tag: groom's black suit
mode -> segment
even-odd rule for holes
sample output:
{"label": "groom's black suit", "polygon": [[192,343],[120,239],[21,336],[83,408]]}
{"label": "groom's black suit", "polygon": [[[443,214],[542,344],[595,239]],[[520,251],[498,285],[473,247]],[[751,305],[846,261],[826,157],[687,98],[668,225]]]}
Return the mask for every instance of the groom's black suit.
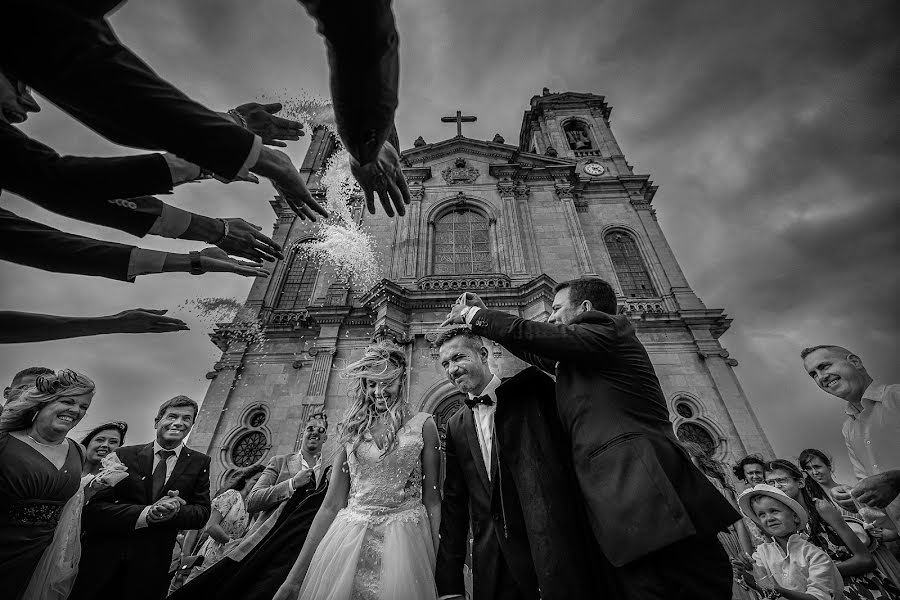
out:
{"label": "groom's black suit", "polygon": [[469,527],[473,534],[473,600],[489,600],[511,598],[552,600],[556,599],[601,598],[606,587],[602,582],[603,566],[592,542],[578,499],[577,489],[562,426],[556,415],[553,380],[533,367],[503,381],[496,391],[497,403],[491,459],[491,477],[487,474],[472,409],[465,405],[448,421],[446,437],[446,471],[441,512],[440,543],[435,571],[439,596],[464,593],[463,572]]}
{"label": "groom's black suit", "polygon": [[[210,514],[209,470],[210,458],[205,454],[183,447],[171,473],[159,494],[154,498],[152,486],[153,480],[154,444],[121,447],[115,453],[128,470],[128,477],[112,488],[100,492],[83,508],[83,550],[78,577],[70,600],[89,600],[105,597],[133,600],[159,600],[165,596],[169,585],[168,570],[178,530],[200,529],[205,525]],[[169,490],[177,490],[186,503],[171,520],[150,524],[146,528],[135,529],[136,523],[145,506],[153,504]]]}

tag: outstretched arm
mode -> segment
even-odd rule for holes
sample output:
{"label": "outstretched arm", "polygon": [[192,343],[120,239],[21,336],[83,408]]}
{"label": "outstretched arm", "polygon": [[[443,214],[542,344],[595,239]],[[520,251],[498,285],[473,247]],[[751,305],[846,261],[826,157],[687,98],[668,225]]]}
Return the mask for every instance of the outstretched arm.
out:
{"label": "outstretched arm", "polygon": [[28,313],[12,311],[0,311],[0,343],[14,343],[33,342],[116,333],[156,333],[189,330],[188,326],[179,319],[164,316],[167,310],[135,309],[121,312],[115,315],[96,317],[73,317]]}
{"label": "outstretched arm", "polygon": [[309,568],[314,553],[333,522],[339,510],[347,506],[350,484],[349,470],[346,450],[342,449],[335,458],[331,472],[329,487],[322,505],[313,521],[303,547],[285,581],[280,587],[273,600],[296,600],[303,581]]}

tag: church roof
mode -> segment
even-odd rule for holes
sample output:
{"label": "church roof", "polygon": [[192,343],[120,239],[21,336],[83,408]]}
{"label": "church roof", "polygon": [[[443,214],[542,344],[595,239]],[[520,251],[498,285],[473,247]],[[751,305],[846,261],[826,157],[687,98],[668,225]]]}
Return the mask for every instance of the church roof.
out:
{"label": "church roof", "polygon": [[567,158],[544,156],[523,151],[519,147],[509,144],[473,139],[462,136],[456,136],[442,141],[405,150],[401,154],[402,160],[406,166],[412,167],[424,165],[432,161],[463,153],[487,158],[491,162],[519,164],[523,166],[536,167],[570,167],[575,165],[576,161]]}

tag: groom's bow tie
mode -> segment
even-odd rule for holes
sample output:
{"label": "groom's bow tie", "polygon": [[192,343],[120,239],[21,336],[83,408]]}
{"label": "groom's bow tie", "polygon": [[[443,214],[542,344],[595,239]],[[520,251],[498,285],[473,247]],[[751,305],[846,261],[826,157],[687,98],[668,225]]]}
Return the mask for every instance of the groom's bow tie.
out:
{"label": "groom's bow tie", "polygon": [[474,409],[476,405],[481,404],[488,406],[492,406],[494,402],[489,395],[484,395],[472,398],[468,398],[464,401],[468,407]]}

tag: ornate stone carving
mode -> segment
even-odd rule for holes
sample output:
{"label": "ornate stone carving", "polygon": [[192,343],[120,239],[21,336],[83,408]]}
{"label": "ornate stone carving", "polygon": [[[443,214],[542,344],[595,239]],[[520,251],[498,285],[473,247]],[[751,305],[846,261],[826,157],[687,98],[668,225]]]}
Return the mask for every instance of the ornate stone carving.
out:
{"label": "ornate stone carving", "polygon": [[418,136],[413,145],[417,148],[427,145],[425,141],[422,136]]}
{"label": "ornate stone carving", "polygon": [[624,314],[631,315],[649,313],[655,313],[659,314],[667,312],[663,304],[656,301],[635,302],[627,301],[624,303],[619,305],[619,313]]}
{"label": "ornate stone carving", "polygon": [[571,183],[565,182],[557,181],[554,185],[555,192],[560,199],[569,198],[574,198],[574,187]]}
{"label": "ornate stone carving", "polygon": [[371,342],[376,342],[391,341],[396,344],[401,345],[405,345],[410,343],[414,340],[412,336],[405,332],[400,332],[393,329],[387,325],[383,324],[375,329],[371,338]]}
{"label": "ornate stone carving", "polygon": [[425,192],[425,187],[420,183],[413,183],[409,185],[409,190],[411,199],[415,201],[423,201]]}
{"label": "ornate stone carving", "polygon": [[558,155],[558,151],[551,145],[550,145],[546,148],[545,155],[552,157],[557,157]]}
{"label": "ornate stone carving", "polygon": [[453,167],[448,167],[442,171],[442,177],[449,185],[460,184],[469,184],[475,182],[480,175],[480,171],[473,167],[467,167],[465,159],[461,158],[457,158]]}
{"label": "ornate stone carving", "polygon": [[503,144],[505,144],[505,139],[501,134],[497,133],[496,133],[492,139],[492,143]]}
{"label": "ornate stone carving", "polygon": [[417,282],[417,286],[419,290],[460,290],[510,288],[511,284],[509,277],[502,274],[493,274],[491,275],[475,276],[467,275],[429,276],[421,278]]}

